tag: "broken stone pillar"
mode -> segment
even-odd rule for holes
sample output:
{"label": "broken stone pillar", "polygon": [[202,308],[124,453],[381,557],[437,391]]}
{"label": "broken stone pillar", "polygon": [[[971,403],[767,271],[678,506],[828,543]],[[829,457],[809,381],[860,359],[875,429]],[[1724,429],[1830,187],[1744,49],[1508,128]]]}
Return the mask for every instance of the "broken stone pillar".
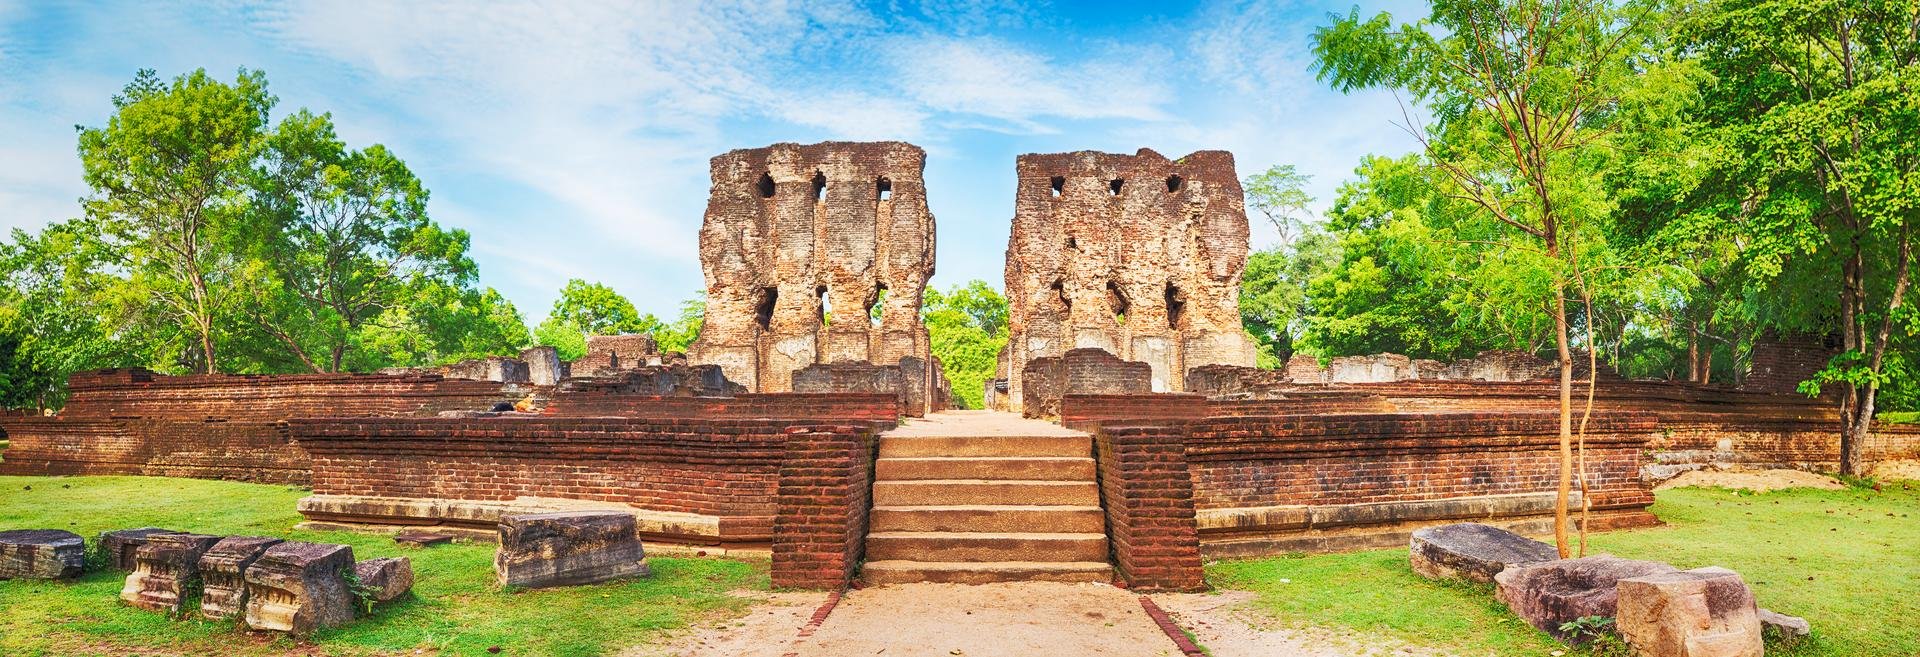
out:
{"label": "broken stone pillar", "polygon": [[409,557],[389,557],[371,559],[358,562],[354,567],[356,578],[362,587],[368,591],[375,603],[387,603],[398,599],[409,592],[414,581]]}
{"label": "broken stone pillar", "polygon": [[580,585],[631,577],[642,577],[650,574],[650,569],[644,562],[644,551],[636,533],[636,520],[632,514],[618,511],[580,511],[504,516],[499,524],[500,538],[495,563],[497,578],[501,585],[531,588]]}
{"label": "broken stone pillar", "polygon": [[[1248,228],[1243,195],[1230,153],[1204,150],[1173,161],[1147,148],[1133,155],[1090,152],[1021,155],[1017,161],[1016,210],[1007,252],[1006,289],[1010,304],[1008,362],[1020,366],[1042,357],[1058,357],[1075,348],[1099,348],[1127,361],[1146,362],[1152,369],[1152,391],[1181,391],[1188,368],[1212,364],[1255,366],[1255,346],[1243,330],[1238,303],[1239,287],[1248,252]],[[1010,404],[1017,409],[1025,404],[1021,373],[1008,372]]]}
{"label": "broken stone pillar", "polygon": [[134,569],[126,579],[120,597],[129,604],[139,608],[173,614],[182,613],[184,601],[201,585],[200,562],[206,551],[220,541],[222,537],[187,533],[153,534],[136,551]]}
{"label": "broken stone pillar", "polygon": [[235,536],[222,539],[207,550],[200,560],[199,567],[204,586],[200,612],[204,617],[217,620],[240,616],[245,614],[248,589],[244,574],[269,548],[282,542],[278,538]]}
{"label": "broken stone pillar", "polygon": [[1478,523],[1458,523],[1419,529],[1412,534],[1410,541],[1410,565],[1415,572],[1430,579],[1458,578],[1481,582],[1493,582],[1495,576],[1511,565],[1531,564],[1558,559],[1558,552],[1554,546],[1524,537],[1505,530]]}
{"label": "broken stone pillar", "polygon": [[534,385],[543,386],[555,385],[563,378],[560,361],[556,348],[549,346],[536,346],[521,352],[520,358],[526,364],[529,382]]}
{"label": "broken stone pillar", "polygon": [[144,545],[149,537],[160,534],[178,533],[172,530],[149,527],[102,532],[96,540],[107,557],[109,567],[115,570],[130,571],[134,568],[135,553],[139,546]]}
{"label": "broken stone pillar", "polygon": [[853,143],[830,142],[811,145],[784,144],[729,152],[711,160],[711,194],[700,235],[700,251],[708,298],[702,332],[689,353],[695,363],[721,365],[727,377],[754,392],[789,392],[793,371],[815,364],[848,361],[894,364],[903,357],[928,358],[927,332],[919,317],[923,291],[933,270],[934,228],[922,180],[925,152],[902,142]]}
{"label": "broken stone pillar", "polygon": [[246,622],[251,629],[305,634],[317,629],[339,626],[352,620],[356,613],[356,600],[344,576],[355,566],[350,546],[289,541],[270,547],[245,573],[247,583]]}
{"label": "broken stone pillar", "polygon": [[25,530],[0,531],[0,580],[13,579],[65,579],[79,576],[84,571],[85,549],[84,540],[77,534],[61,530]]}
{"label": "broken stone pillar", "polygon": [[1616,628],[1629,645],[1646,657],[1762,657],[1764,651],[1762,626],[1752,592],[1736,572],[1723,568],[1708,567],[1658,574],[1619,580]]}
{"label": "broken stone pillar", "polygon": [[1573,638],[1559,628],[1567,622],[1590,616],[1615,617],[1618,596],[1617,583],[1624,579],[1674,572],[1678,569],[1664,563],[1623,559],[1609,555],[1596,555],[1588,557],[1512,566],[1495,575],[1496,597],[1529,624],[1564,641]]}

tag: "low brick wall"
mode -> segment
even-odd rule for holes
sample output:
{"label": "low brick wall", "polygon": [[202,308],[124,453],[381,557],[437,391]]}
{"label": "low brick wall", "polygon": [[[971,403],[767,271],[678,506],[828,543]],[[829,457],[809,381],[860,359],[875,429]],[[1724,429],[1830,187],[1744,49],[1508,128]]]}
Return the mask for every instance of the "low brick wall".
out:
{"label": "low brick wall", "polygon": [[[1209,401],[1195,395],[1067,395],[1061,403],[1067,425],[1105,435],[1122,427],[1149,426],[1164,440],[1177,435],[1190,484],[1195,527],[1203,553],[1219,557],[1386,547],[1403,544],[1411,530],[1429,524],[1475,519],[1535,534],[1548,530],[1558,475],[1558,415],[1553,411],[1523,409],[1510,412],[1376,412],[1389,407],[1378,395],[1311,395],[1296,399]],[[1593,529],[1641,526],[1658,522],[1644,510],[1653,500],[1648,483],[1641,478],[1642,453],[1657,433],[1657,417],[1648,413],[1609,411],[1597,413],[1588,427],[1587,454]],[[1103,495],[1126,488],[1138,474],[1101,461]]]}
{"label": "low brick wall", "polygon": [[166,376],[139,369],[89,372],[70,376],[71,397],[60,416],[8,419],[9,446],[0,474],[31,475],[157,475],[304,485],[309,479],[309,459],[287,433],[287,419],[334,415],[403,416],[432,415],[440,411],[484,409],[497,402],[517,399],[517,393],[494,382],[451,380],[429,375]]}
{"label": "low brick wall", "polygon": [[731,397],[692,397],[637,395],[596,391],[580,391],[557,396],[541,411],[542,415],[554,417],[704,418],[787,418],[800,419],[823,418],[845,421],[894,421],[902,415],[899,396],[885,393],[767,393],[747,394]]}
{"label": "low brick wall", "polygon": [[392,418],[295,420],[291,430],[313,456],[313,496],[301,502],[300,509],[310,522],[343,525],[428,525],[489,532],[503,513],[589,506],[635,511],[643,538],[685,544],[764,548],[773,541],[776,498],[792,432],[807,436],[870,435],[891,423],[805,424],[783,419],[601,418],[481,417],[400,419]]}
{"label": "low brick wall", "polygon": [[1100,488],[1113,560],[1119,577],[1133,589],[1187,591],[1204,590],[1200,545],[1196,529],[1194,493],[1184,452],[1185,428],[1177,423],[1119,424],[1104,427],[1095,434],[1095,450],[1100,472]]}
{"label": "low brick wall", "polygon": [[790,429],[779,468],[772,550],[772,582],[775,587],[838,589],[846,587],[862,558],[871,506],[871,492],[877,433],[854,426],[825,427]]}

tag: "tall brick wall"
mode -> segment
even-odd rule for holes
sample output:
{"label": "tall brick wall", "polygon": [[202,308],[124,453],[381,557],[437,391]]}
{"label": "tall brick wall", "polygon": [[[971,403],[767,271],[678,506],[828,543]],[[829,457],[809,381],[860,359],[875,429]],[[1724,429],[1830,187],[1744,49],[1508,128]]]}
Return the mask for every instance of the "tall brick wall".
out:
{"label": "tall brick wall", "polygon": [[1187,368],[1217,363],[1253,366],[1256,351],[1240,325],[1238,293],[1248,250],[1248,223],[1231,153],[1202,150],[1173,160],[1146,148],[1133,154],[1082,152],[1021,155],[1017,160],[1016,208],[1008,244],[1005,272],[1010,334],[1002,371],[1009,380],[1009,402],[1015,410],[1027,403],[1022,371],[1036,358],[1060,356],[1078,347],[1101,348],[1125,360],[1148,363],[1151,391],[1180,391]]}
{"label": "tall brick wall", "polygon": [[877,439],[875,433],[857,427],[841,426],[828,428],[799,428],[790,430],[779,467],[772,549],[772,584],[778,587],[837,589],[847,586],[863,555],[871,504],[871,488]]}
{"label": "tall brick wall", "polygon": [[1021,375],[1026,397],[1021,411],[1025,417],[1054,420],[1060,418],[1062,396],[1073,394],[1146,394],[1152,391],[1152,371],[1147,363],[1123,360],[1099,348],[1079,348],[1070,350],[1060,357],[1041,357],[1029,362]]}
{"label": "tall brick wall", "polygon": [[1196,529],[1194,492],[1185,455],[1185,428],[1180,422],[1108,425],[1095,433],[1095,448],[1100,474],[1099,479],[1113,561],[1119,577],[1134,589],[1187,591],[1204,590],[1199,536]]}
{"label": "tall brick wall", "polygon": [[308,482],[308,455],[287,435],[287,419],[335,415],[422,416],[445,410],[484,410],[496,402],[516,400],[522,394],[495,382],[450,380],[436,376],[340,375],[239,376],[231,375],[165,376],[141,369],[83,372],[70,377],[71,396],[65,409],[56,418],[25,418],[12,423],[11,444],[0,467],[4,474],[139,474],[298,484]]}
{"label": "tall brick wall", "polygon": [[1768,332],[1753,344],[1750,362],[1750,369],[1741,384],[1741,388],[1760,392],[1795,393],[1799,382],[1811,379],[1814,374],[1823,369],[1840,350],[1837,342],[1822,336],[1803,334],[1782,334]]}

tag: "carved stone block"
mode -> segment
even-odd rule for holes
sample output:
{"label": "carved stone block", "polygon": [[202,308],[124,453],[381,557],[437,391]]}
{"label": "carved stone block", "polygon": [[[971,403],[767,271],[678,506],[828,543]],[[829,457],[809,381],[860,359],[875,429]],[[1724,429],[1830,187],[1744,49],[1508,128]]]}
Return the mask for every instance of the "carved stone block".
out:
{"label": "carved stone block", "polygon": [[636,534],[635,516],[621,511],[583,511],[503,516],[500,525],[500,540],[495,562],[497,577],[502,585],[532,588],[588,584],[622,578],[648,576],[651,570],[644,562],[644,550]]}
{"label": "carved stone block", "polygon": [[102,532],[97,539],[101,550],[107,555],[109,567],[115,570],[130,571],[134,568],[135,552],[139,546],[144,545],[149,537],[159,534],[179,533],[173,530],[150,527]]}
{"label": "carved stone block", "polygon": [[135,552],[134,568],[125,581],[120,597],[132,606],[176,615],[182,611],[185,599],[195,593],[201,585],[199,565],[204,553],[222,539],[218,536],[184,533],[152,534]]}
{"label": "carved stone block", "polygon": [[76,577],[84,570],[85,549],[84,540],[77,534],[61,530],[27,530],[0,531],[0,579],[60,579]]}
{"label": "carved stone block", "polygon": [[356,615],[356,602],[344,575],[355,566],[350,546],[299,542],[284,542],[268,549],[246,572],[248,591],[246,622],[252,629],[305,634],[317,629],[338,626],[351,621]]}
{"label": "carved stone block", "polygon": [[202,615],[210,619],[223,619],[244,615],[248,589],[244,574],[269,548],[283,541],[277,538],[236,536],[224,538],[210,548],[200,558],[199,567],[204,586],[201,607]]}
{"label": "carved stone block", "polygon": [[1673,566],[1659,562],[1630,560],[1608,555],[1597,555],[1582,558],[1550,561],[1507,568],[1495,576],[1497,598],[1509,606],[1514,613],[1535,627],[1564,640],[1570,637],[1559,628],[1565,623],[1588,616],[1615,617],[1618,596],[1617,585],[1619,580],[1677,571]]}

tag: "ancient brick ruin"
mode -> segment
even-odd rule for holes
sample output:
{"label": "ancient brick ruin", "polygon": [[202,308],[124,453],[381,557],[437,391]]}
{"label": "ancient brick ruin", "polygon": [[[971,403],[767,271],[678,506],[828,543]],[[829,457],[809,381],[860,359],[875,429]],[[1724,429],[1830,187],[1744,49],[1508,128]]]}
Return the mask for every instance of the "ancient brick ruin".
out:
{"label": "ancient brick ruin", "polygon": [[[975,581],[1028,576],[1103,581],[1113,576],[1145,589],[1197,589],[1200,558],[1402,545],[1416,527],[1468,519],[1531,533],[1548,527],[1557,475],[1557,370],[1532,354],[1498,351],[1447,364],[1386,354],[1292,361],[1282,370],[1257,370],[1236,307],[1248,228],[1230,155],[1204,151],[1171,161],[1147,149],[1134,156],[1085,153],[1022,156],[1007,270],[1011,339],[1000,363],[1005,406],[1062,424],[1042,439],[1032,419],[1015,433],[926,436],[960,412],[901,424],[903,418],[941,411],[949,395],[918,315],[933,256],[933,226],[921,180],[924,152],[906,143],[823,144],[734,151],[712,160],[713,192],[700,239],[710,305],[700,339],[687,354],[661,353],[650,336],[591,336],[584,358],[565,364],[550,350],[377,375],[166,376],[135,369],[74,374],[71,400],[58,417],[0,415],[7,448],[0,474],[148,474],[312,485],[298,509],[313,528],[429,527],[439,532],[492,537],[502,518],[525,513],[613,511],[632,516],[635,535],[649,542],[771,554],[775,585],[835,588],[858,574],[872,581]],[[1713,463],[1830,470],[1839,456],[1835,405],[1790,391],[1826,354],[1822,340],[1781,339],[1755,347],[1755,370],[1743,387],[1623,380],[1603,368],[1587,440],[1594,529],[1649,525],[1653,481]],[[351,559],[322,552],[276,560],[284,576],[251,582],[249,606],[287,626],[325,626],[335,614],[286,594],[312,567]],[[951,543],[1009,560],[1034,544],[1000,541],[1008,530],[1061,534],[1077,556],[1057,569],[969,571]],[[1872,460],[1920,459],[1920,427],[1877,427],[1867,448]],[[1071,489],[1079,497],[1051,504],[1036,492]]]}
{"label": "ancient brick ruin", "polygon": [[1015,212],[1007,254],[1006,276],[1010,337],[999,371],[1008,384],[1008,404],[1016,411],[1024,404],[1022,371],[1036,358],[1058,357],[1075,348],[1096,348],[1150,366],[1152,391],[1181,391],[1187,369],[1210,364],[1253,366],[1256,351],[1241,327],[1237,294],[1248,251],[1248,226],[1242,193],[1231,153],[1202,150],[1174,161],[1143,148],[1135,156],[1089,152],[1019,156]]}
{"label": "ancient brick ruin", "polygon": [[[700,234],[700,250],[707,291],[706,313],[700,336],[689,354],[696,363],[721,365],[728,378],[757,393],[794,391],[793,372],[819,363],[860,362],[898,368],[922,390],[939,388],[940,370],[931,358],[920,310],[925,285],[933,272],[934,226],[922,180],[925,152],[914,145],[898,142],[860,143],[830,142],[810,145],[778,144],[764,148],[736,150],[713,158],[711,195]],[[944,400],[928,399],[925,404],[944,404]]]}

